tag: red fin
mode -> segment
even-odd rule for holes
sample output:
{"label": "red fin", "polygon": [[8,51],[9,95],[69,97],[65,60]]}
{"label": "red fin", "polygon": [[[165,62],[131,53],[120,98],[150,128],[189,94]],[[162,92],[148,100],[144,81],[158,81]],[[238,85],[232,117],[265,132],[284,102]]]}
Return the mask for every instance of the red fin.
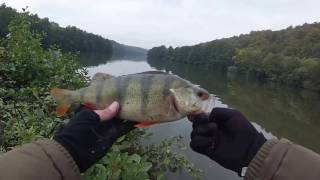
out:
{"label": "red fin", "polygon": [[138,124],[135,125],[135,127],[140,128],[149,128],[158,123],[159,122],[155,122],[146,121],[142,122]]}
{"label": "red fin", "polygon": [[84,103],[83,105],[89,109],[93,110],[97,110],[96,106],[90,103]]}
{"label": "red fin", "polygon": [[55,88],[51,90],[51,94],[53,97],[57,102],[57,111],[58,117],[62,117],[68,110],[70,107],[72,102],[69,100],[72,98],[66,98],[72,96],[72,91],[56,88]]}

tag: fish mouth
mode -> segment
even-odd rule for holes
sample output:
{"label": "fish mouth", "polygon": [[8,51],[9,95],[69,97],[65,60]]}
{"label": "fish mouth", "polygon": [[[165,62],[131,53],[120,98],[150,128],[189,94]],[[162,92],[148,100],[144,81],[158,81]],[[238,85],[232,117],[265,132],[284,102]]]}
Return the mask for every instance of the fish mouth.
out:
{"label": "fish mouth", "polygon": [[200,99],[204,101],[208,99],[209,99],[210,95],[207,91],[199,91],[197,94],[197,95]]}

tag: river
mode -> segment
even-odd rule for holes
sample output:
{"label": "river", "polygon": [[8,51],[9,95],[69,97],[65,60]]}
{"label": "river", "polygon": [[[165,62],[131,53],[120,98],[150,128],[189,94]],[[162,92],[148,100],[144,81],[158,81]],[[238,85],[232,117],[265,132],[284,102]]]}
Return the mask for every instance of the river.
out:
{"label": "river", "polygon": [[[286,87],[268,83],[260,83],[256,81],[248,76],[243,77],[228,73],[225,68],[217,66],[201,66],[173,63],[165,65],[153,64],[152,66],[145,61],[129,60],[122,59],[109,61],[107,63],[88,67],[90,77],[97,72],[102,72],[117,76],[127,74],[153,70],[160,70],[170,72],[188,80],[206,89],[211,93],[217,95],[219,99],[217,106],[234,108],[240,110],[254,125],[260,131],[268,138],[275,137],[284,137],[292,141],[305,146],[319,153],[320,153],[320,143],[319,139],[320,135],[320,95],[314,92]],[[194,152],[188,147],[180,152],[187,156],[187,158],[204,171],[204,175],[205,179],[233,180],[240,179],[236,174],[219,166],[217,163],[204,156]],[[179,121],[157,125],[149,129],[153,134],[152,141],[157,142],[165,138],[169,138],[175,136],[183,136],[186,144],[190,143],[191,123],[185,119]],[[191,179],[187,174],[179,175],[175,174],[168,174],[167,179]]]}

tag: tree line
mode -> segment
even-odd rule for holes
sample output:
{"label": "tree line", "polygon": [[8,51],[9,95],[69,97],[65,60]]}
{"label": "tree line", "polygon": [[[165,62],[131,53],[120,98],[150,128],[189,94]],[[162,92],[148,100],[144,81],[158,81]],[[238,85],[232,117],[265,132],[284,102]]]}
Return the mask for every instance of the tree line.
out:
{"label": "tree line", "polygon": [[285,29],[277,31],[266,30],[262,31],[253,31],[248,34],[221,39],[199,44],[192,46],[186,46],[174,48],[162,46],[152,48],[148,53],[147,58],[150,63],[164,63],[173,61],[194,64],[214,64],[218,63],[230,67],[228,68],[240,72],[249,72],[255,74],[259,79],[264,80],[273,81],[298,87],[301,87],[320,91],[320,23],[314,23],[312,24],[305,24],[294,27],[291,26]]}
{"label": "tree line", "polygon": [[[45,48],[49,48],[51,46],[56,45],[64,51],[67,52],[78,52],[85,53],[94,52],[98,53],[112,55],[112,46],[110,40],[104,38],[98,35],[93,34],[82,30],[74,26],[68,26],[64,28],[59,26],[60,25],[54,22],[50,22],[48,18],[40,18],[35,14],[29,14],[30,22],[33,22],[31,26],[31,30],[39,32],[45,33],[42,43]],[[3,4],[0,7],[0,20],[1,18],[0,27],[0,37],[3,38],[8,34],[8,26],[12,19],[19,14],[16,10]]]}
{"label": "tree line", "polygon": [[[35,14],[29,14],[28,17],[31,23],[31,30],[35,31],[39,33],[43,33],[42,43],[43,47],[47,49],[52,46],[58,46],[62,51],[67,52],[79,52],[82,54],[94,54],[95,56],[99,55],[100,59],[109,59],[113,56],[120,57],[118,58],[131,56],[136,57],[145,56],[146,50],[142,48],[124,45],[112,40],[107,39],[102,37],[102,36],[91,33],[89,33],[74,26],[60,27],[58,23],[52,22],[47,18],[40,18]],[[0,7],[0,38],[4,38],[9,34],[8,26],[12,19],[19,14],[21,14],[14,9],[7,6],[3,3]]]}

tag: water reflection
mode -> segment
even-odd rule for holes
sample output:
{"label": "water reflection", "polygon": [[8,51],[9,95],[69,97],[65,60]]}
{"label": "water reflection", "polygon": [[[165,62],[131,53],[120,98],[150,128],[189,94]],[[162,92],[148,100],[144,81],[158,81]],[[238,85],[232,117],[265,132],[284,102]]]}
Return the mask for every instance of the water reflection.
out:
{"label": "water reflection", "polygon": [[88,67],[93,66],[97,66],[105,64],[111,62],[115,61],[120,60],[130,59],[130,61],[141,62],[145,62],[146,60],[146,54],[144,53],[134,53],[129,55],[125,54],[115,54],[111,55],[92,53],[80,53],[79,56],[79,62],[84,66]]}
{"label": "water reflection", "polygon": [[128,74],[131,74],[139,72],[147,71],[156,70],[155,68],[151,68],[145,61],[141,61],[121,60],[109,60],[108,63],[97,66],[90,67],[86,68],[88,69],[88,75],[91,76],[98,72],[102,72],[110,74],[116,76]]}
{"label": "water reflection", "polygon": [[84,66],[98,66],[98,65],[107,63],[110,59],[111,61],[111,56],[109,55],[93,53],[80,53],[79,55],[79,59],[80,63]]}
{"label": "water reflection", "polygon": [[172,63],[163,65],[155,64],[151,64],[153,67],[167,71],[171,71],[176,74],[202,86],[220,97],[222,102],[233,108],[237,109],[244,113],[250,120],[260,125],[268,131],[277,136],[287,138],[297,143],[305,146],[319,153],[320,153],[320,142],[318,138],[320,135],[320,120],[319,122],[320,113],[319,109],[320,105],[320,96],[316,93],[304,90],[299,90],[287,87],[278,86],[273,84],[263,84],[255,81],[247,77],[235,76],[230,80],[230,75],[223,66],[216,65],[206,66],[200,66]]}

